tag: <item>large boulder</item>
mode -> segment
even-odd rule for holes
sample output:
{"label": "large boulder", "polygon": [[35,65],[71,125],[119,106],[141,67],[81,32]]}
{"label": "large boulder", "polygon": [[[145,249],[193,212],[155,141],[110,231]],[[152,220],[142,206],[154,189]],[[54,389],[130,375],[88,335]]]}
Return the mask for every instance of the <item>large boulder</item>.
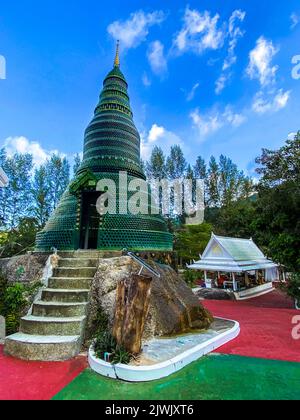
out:
{"label": "large boulder", "polygon": [[[200,304],[198,299],[184,281],[180,279],[178,275],[171,267],[155,263],[151,263],[152,267],[162,276],[159,278],[153,276],[151,292],[150,307],[145,326],[143,339],[148,339],[157,336],[166,336],[183,333],[195,329],[207,329],[213,320],[209,312]],[[133,275],[139,273],[141,266],[129,257],[125,256],[119,258],[101,259],[92,285],[90,306],[87,330],[87,338],[89,339],[95,334],[97,327],[97,319],[99,319],[99,312],[104,314],[108,317],[111,327],[114,319],[116,300],[116,292],[118,283],[127,279],[129,282]],[[152,276],[145,268],[143,274]]]}
{"label": "large boulder", "polygon": [[209,300],[236,300],[235,297],[234,293],[230,291],[221,289],[209,289],[203,288],[196,291],[195,292],[196,296],[200,299]]}
{"label": "large boulder", "polygon": [[0,271],[5,277],[9,283],[13,283],[17,282],[24,283],[32,283],[41,281],[46,264],[50,254],[44,253],[27,253],[27,254],[5,259],[0,259]]}

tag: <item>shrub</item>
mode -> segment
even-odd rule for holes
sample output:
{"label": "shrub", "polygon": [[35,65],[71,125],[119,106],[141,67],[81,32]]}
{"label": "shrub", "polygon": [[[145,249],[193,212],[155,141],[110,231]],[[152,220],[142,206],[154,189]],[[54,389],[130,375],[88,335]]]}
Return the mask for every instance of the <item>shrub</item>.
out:
{"label": "shrub", "polygon": [[191,270],[185,270],[184,275],[183,274],[185,282],[191,287],[194,287],[196,282],[199,278],[199,272]]}
{"label": "shrub", "polygon": [[105,355],[106,353],[110,355],[110,361],[112,364],[116,364],[120,363],[125,364],[129,364],[131,360],[132,356],[128,353],[124,347],[117,344],[117,342],[111,333],[106,331],[99,334],[96,338],[94,344],[94,350],[97,358],[105,360]]}
{"label": "shrub", "polygon": [[298,301],[299,304],[300,302],[300,273],[296,273],[298,274],[293,274],[291,278],[288,282],[286,287],[286,291],[289,296]]}
{"label": "shrub", "polygon": [[0,273],[0,314],[6,318],[6,330],[7,336],[16,333],[19,329],[20,321],[21,317],[25,314],[27,308],[30,306],[37,291],[41,287],[41,283],[37,283],[26,285],[20,283],[16,283],[9,285],[3,273]]}

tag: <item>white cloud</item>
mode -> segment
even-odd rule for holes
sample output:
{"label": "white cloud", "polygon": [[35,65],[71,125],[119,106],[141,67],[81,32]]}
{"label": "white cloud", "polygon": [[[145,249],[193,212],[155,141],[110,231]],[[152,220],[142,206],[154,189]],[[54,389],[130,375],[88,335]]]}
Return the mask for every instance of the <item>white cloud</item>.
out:
{"label": "white cloud", "polygon": [[239,39],[243,37],[246,31],[242,31],[238,24],[243,22],[246,16],[246,12],[239,10],[235,10],[231,16],[229,22],[229,35],[230,39],[229,44],[228,55],[224,62],[223,67],[223,71],[225,71],[231,67],[236,63],[237,58],[235,52]]}
{"label": "white cloud", "polygon": [[290,17],[291,23],[291,29],[293,29],[298,25],[300,21],[300,18],[296,13],[292,13]]}
{"label": "white cloud", "polygon": [[179,33],[177,33],[173,43],[173,48],[179,53],[183,53],[188,51],[192,51],[198,54],[200,54],[209,49],[216,50],[222,47],[224,42],[224,28],[220,28],[218,25],[220,17],[218,14],[211,16],[210,12],[206,11],[202,13],[197,10],[191,10],[188,5],[185,11],[185,14],[183,20],[183,26]]}
{"label": "white cloud", "polygon": [[153,124],[149,132],[145,132],[141,134],[141,156],[143,160],[147,160],[150,158],[153,148],[156,146],[160,147],[164,151],[165,155],[169,155],[170,149],[173,145],[181,145],[182,149],[187,151],[187,147],[179,136],[173,132],[168,130],[164,127],[156,124]]}
{"label": "white cloud", "polygon": [[246,117],[244,115],[234,112],[230,106],[227,106],[223,112],[216,111],[212,111],[206,114],[201,115],[199,108],[198,108],[191,112],[190,117],[192,119],[194,127],[198,129],[203,141],[208,135],[209,135],[219,130],[225,126],[239,127],[241,125],[246,121]]}
{"label": "white cloud", "polygon": [[144,73],[142,77],[142,81],[145,87],[150,87],[152,83],[147,74],[148,73]]}
{"label": "white cloud", "polygon": [[276,74],[279,66],[272,66],[272,61],[274,57],[279,51],[273,44],[272,41],[267,41],[264,37],[260,37],[257,41],[256,46],[250,53],[249,58],[250,58],[250,62],[246,71],[248,75],[251,79],[258,79],[261,85],[262,86],[266,86],[274,83],[276,79]]}
{"label": "white cloud", "polygon": [[147,54],[149,62],[153,72],[158,75],[164,75],[167,71],[167,61],[164,54],[164,46],[160,41],[156,41],[152,43],[151,42],[149,49],[148,54]]}
{"label": "white cloud", "polygon": [[197,91],[200,86],[199,82],[198,84],[197,82],[192,88],[190,92],[187,94],[186,98],[188,102],[192,101],[194,98]]}
{"label": "white cloud", "polygon": [[254,101],[252,107],[253,111],[259,114],[274,113],[286,107],[290,98],[291,91],[283,91],[283,89],[280,89],[272,95],[270,93],[266,94],[261,91],[255,96]]}
{"label": "white cloud", "polygon": [[247,119],[243,114],[235,113],[233,111],[230,106],[228,106],[223,114],[224,121],[228,123],[232,126],[234,127],[238,127],[242,125]]}
{"label": "white cloud", "polygon": [[222,73],[216,82],[216,88],[215,90],[216,94],[220,94],[224,89],[231,76],[230,69],[237,61],[237,57],[235,52],[239,39],[243,37],[246,31],[242,31],[239,24],[243,22],[246,16],[245,12],[241,10],[235,10],[232,14],[229,20],[229,27],[228,31],[229,41],[229,45],[227,57],[225,59],[223,64]]}
{"label": "white cloud", "polygon": [[145,41],[149,33],[149,29],[153,26],[162,23],[166,17],[163,11],[155,11],[151,13],[146,13],[142,10],[136,12],[131,14],[128,20],[124,21],[116,21],[110,24],[107,29],[109,34],[116,40],[120,40],[121,44],[124,49],[134,48],[138,46]]}
{"label": "white cloud", "polygon": [[38,142],[29,140],[23,136],[18,137],[11,137],[7,138],[4,142],[4,146],[8,155],[8,156],[12,156],[16,153],[20,153],[23,154],[28,153],[33,155],[33,161],[34,165],[39,166],[46,162],[47,158],[54,153],[64,157],[66,156],[62,154],[56,150],[50,151],[46,151]]}
{"label": "white cloud", "polygon": [[296,138],[297,132],[292,132],[288,134],[288,140],[294,140],[295,136]]}
{"label": "white cloud", "polygon": [[219,114],[212,115],[204,117],[201,116],[198,108],[197,109],[191,112],[190,116],[192,120],[195,127],[199,130],[201,135],[205,136],[219,130],[222,126],[222,123],[221,123]]}
{"label": "white cloud", "polygon": [[161,127],[156,124],[153,124],[152,128],[150,129],[148,137],[148,141],[151,143],[157,142],[165,133],[165,131],[164,127]]}
{"label": "white cloud", "polygon": [[225,76],[224,72],[217,80],[215,84],[215,92],[216,94],[220,94],[224,89],[231,75],[230,74],[226,74]]}
{"label": "white cloud", "polygon": [[268,41],[264,37],[260,37],[257,41],[256,46],[250,53],[250,62],[246,72],[250,78],[259,80],[261,88],[255,96],[252,105],[252,110],[256,113],[262,115],[268,113],[275,113],[283,109],[287,106],[291,95],[291,91],[285,91],[277,87],[276,76],[279,67],[272,64],[273,58],[280,50],[274,46],[272,41]]}

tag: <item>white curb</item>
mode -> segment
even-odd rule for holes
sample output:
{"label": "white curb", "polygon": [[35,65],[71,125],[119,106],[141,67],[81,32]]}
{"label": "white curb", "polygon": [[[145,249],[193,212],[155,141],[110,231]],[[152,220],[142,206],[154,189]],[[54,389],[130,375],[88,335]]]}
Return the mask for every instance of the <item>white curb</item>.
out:
{"label": "white curb", "polygon": [[167,361],[150,366],[135,366],[119,364],[113,365],[97,358],[92,347],[90,349],[88,358],[91,369],[101,375],[113,379],[117,379],[129,382],[146,382],[165,378],[179,371],[189,364],[214,351],[222,346],[238,337],[240,333],[240,325],[238,322],[230,320],[226,320],[234,323],[234,327],[227,331],[203,343],[198,345]]}

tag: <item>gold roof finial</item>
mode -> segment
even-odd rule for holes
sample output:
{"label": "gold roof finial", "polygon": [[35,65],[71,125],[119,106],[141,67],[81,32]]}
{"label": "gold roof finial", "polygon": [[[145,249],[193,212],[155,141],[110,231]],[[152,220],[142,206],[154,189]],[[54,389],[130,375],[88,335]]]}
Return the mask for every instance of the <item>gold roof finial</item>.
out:
{"label": "gold roof finial", "polygon": [[118,39],[117,43],[116,54],[114,64],[115,67],[120,67],[120,61],[119,52],[120,42]]}

